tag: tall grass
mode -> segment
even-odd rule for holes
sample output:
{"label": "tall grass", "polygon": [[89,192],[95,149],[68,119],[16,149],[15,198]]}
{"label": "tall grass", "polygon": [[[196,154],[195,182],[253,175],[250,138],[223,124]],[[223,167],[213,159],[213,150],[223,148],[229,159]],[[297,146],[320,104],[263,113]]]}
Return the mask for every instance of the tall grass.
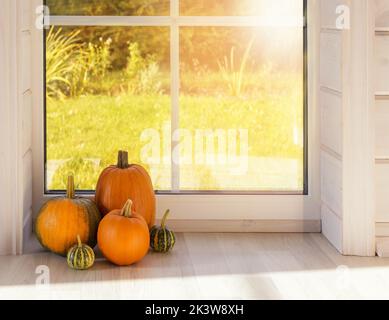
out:
{"label": "tall grass", "polygon": [[[119,85],[121,93],[154,95],[163,93],[161,79],[162,77],[159,66],[154,56],[150,55],[144,56],[140,50],[138,43],[129,43],[127,54],[127,67],[121,70],[112,70],[111,65],[111,47],[112,41],[109,37],[106,41],[102,38],[96,43],[82,41],[79,31],[64,32],[62,28],[51,27],[46,39],[47,47],[47,70],[46,74],[47,90],[47,96],[50,98],[56,98],[60,99],[80,96],[89,94],[98,95],[114,95]],[[113,76],[116,77],[115,84],[111,87],[109,83]]]}
{"label": "tall grass", "polygon": [[50,98],[58,98],[73,97],[81,95],[85,93],[95,93],[90,91],[90,84],[104,78],[110,66],[110,49],[111,39],[106,40],[100,39],[100,43],[95,44],[91,43],[82,43],[80,36],[80,31],[76,30],[66,33],[60,28],[51,27],[46,39],[46,76],[47,96]]}
{"label": "tall grass", "polygon": [[127,66],[124,72],[127,82],[127,90],[129,94],[141,95],[143,94],[150,95],[161,94],[162,90],[161,75],[159,66],[154,56],[150,55],[143,57],[138,42],[129,43],[128,50]]}
{"label": "tall grass", "polygon": [[89,43],[81,45],[76,54],[73,64],[74,67],[72,72],[69,76],[71,80],[71,85],[69,95],[73,97],[83,95],[81,94],[95,93],[95,86],[92,84],[97,82],[101,83],[104,79],[111,65],[110,56],[110,52],[111,38],[104,41],[101,37],[98,44]]}
{"label": "tall grass", "polygon": [[235,47],[231,48],[229,57],[225,56],[223,61],[218,60],[218,64],[220,73],[224,80],[227,84],[231,95],[237,97],[241,96],[244,90],[245,80],[245,74],[250,54],[255,38],[253,37],[248,44],[239,64],[235,62]]}
{"label": "tall grass", "polygon": [[65,92],[71,88],[71,81],[68,76],[73,72],[74,66],[72,63],[77,56],[80,49],[80,45],[77,37],[80,31],[74,31],[66,35],[62,34],[62,28],[54,29],[56,28],[51,28],[46,39],[46,82],[47,96],[50,97],[62,98],[66,95]]}

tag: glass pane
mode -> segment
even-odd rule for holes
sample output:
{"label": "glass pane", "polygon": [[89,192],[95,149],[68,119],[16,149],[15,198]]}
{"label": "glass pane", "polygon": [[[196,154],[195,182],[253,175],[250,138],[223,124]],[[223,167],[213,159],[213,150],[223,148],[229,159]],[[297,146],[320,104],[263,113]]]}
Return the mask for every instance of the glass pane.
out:
{"label": "glass pane", "polygon": [[46,94],[47,98],[46,113],[46,185],[48,190],[64,190],[66,177],[72,171],[75,175],[78,190],[94,190],[99,174],[108,165],[115,164],[118,150],[128,150],[131,163],[140,163],[150,172],[155,188],[171,190],[170,166],[170,76],[170,37],[168,28],[152,27],[84,27],[68,28],[52,27],[46,34]]}
{"label": "glass pane", "polygon": [[252,16],[270,17],[281,21],[285,19],[285,17],[298,17],[303,15],[303,0],[220,0],[216,1],[204,0],[180,0],[180,11],[181,15],[192,16]]}
{"label": "glass pane", "polygon": [[303,170],[304,88],[303,31],[301,27],[289,28],[219,28],[207,27],[197,28],[187,27],[180,30],[181,77],[179,152],[176,161],[180,163],[181,190],[274,191],[303,191]]}
{"label": "glass pane", "polygon": [[132,1],[124,0],[46,0],[46,5],[49,7],[51,15],[87,15],[106,16],[110,15],[129,16],[156,16],[169,15],[170,9],[170,0],[130,0]]}

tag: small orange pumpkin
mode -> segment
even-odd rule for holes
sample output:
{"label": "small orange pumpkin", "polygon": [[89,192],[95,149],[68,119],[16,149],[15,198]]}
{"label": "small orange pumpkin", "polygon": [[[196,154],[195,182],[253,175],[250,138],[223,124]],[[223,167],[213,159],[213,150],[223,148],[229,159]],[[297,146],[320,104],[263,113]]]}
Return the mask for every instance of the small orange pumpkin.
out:
{"label": "small orange pumpkin", "polygon": [[148,252],[150,243],[148,227],[143,217],[133,212],[132,209],[133,202],[128,200],[122,210],[115,210],[106,215],[101,222],[98,229],[98,245],[101,251],[107,260],[119,266],[125,266],[133,264],[143,259]]}
{"label": "small orange pumpkin", "polygon": [[38,240],[44,248],[60,255],[65,256],[70,248],[77,243],[77,236],[79,235],[82,242],[88,244],[92,249],[96,244],[97,229],[101,218],[100,214],[96,205],[92,200],[75,196],[74,183],[74,177],[69,175],[68,180],[67,193],[66,197],[58,197],[48,201],[41,209],[36,221],[34,230]]}
{"label": "small orange pumpkin", "polygon": [[128,164],[128,152],[123,151],[119,151],[117,165],[111,166],[105,169],[100,176],[96,188],[96,203],[102,215],[106,215],[110,211],[122,208],[128,199],[132,199],[133,203],[134,209],[139,215],[143,216],[150,229],[154,225],[155,221],[156,203],[154,190],[150,176],[142,166]]}

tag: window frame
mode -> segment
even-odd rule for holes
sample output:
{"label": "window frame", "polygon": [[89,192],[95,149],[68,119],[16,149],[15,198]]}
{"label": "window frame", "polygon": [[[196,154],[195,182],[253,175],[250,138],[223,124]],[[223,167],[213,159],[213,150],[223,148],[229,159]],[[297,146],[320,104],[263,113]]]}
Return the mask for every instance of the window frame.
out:
{"label": "window frame", "polygon": [[[170,0],[170,16],[76,16],[72,15],[64,16],[56,15],[45,17],[45,27],[56,26],[120,26],[137,27],[141,26],[148,27],[154,26],[163,27],[169,27],[170,33],[171,93],[171,130],[172,134],[179,129],[180,99],[180,40],[179,36],[181,27],[246,27],[269,26],[269,21],[253,16],[180,16],[180,0]],[[307,9],[307,0],[303,0],[303,21],[289,20],[284,20],[282,26],[290,26],[301,25],[303,32],[303,83],[304,88],[303,111],[304,116],[303,133],[303,189],[299,191],[228,191],[222,190],[218,191],[210,190],[188,191],[180,190],[180,166],[172,160],[171,167],[171,190],[157,190],[156,194],[222,194],[235,195],[247,194],[258,195],[263,194],[294,195],[308,195],[308,159],[307,155],[308,141],[307,119],[308,107],[308,87],[307,83],[308,67]],[[44,162],[46,167],[47,162],[46,115],[46,78],[44,88]],[[44,170],[44,186],[45,194],[54,195],[63,194],[66,190],[49,190],[47,186],[47,170]],[[171,142],[172,151],[177,147],[178,143],[172,137]],[[84,194],[93,194],[95,190],[83,190],[78,192]],[[44,40],[44,69],[46,64],[46,46]],[[46,28],[43,35],[46,37]]]}
{"label": "window frame", "polygon": [[[161,215],[163,210],[168,206],[175,212],[179,220],[217,220],[222,219],[233,220],[260,220],[315,221],[320,220],[320,153],[319,128],[318,124],[320,117],[317,103],[318,71],[319,67],[318,54],[318,4],[316,0],[308,1],[304,0],[305,15],[304,28],[304,35],[305,41],[304,52],[305,67],[304,74],[305,79],[304,116],[304,170],[305,174],[304,183],[304,193],[268,192],[201,192],[157,193],[157,217]],[[42,30],[34,29],[33,34],[34,39],[33,48],[33,54],[35,63],[33,67],[33,96],[34,102],[33,159],[33,194],[34,212],[36,213],[44,202],[62,193],[58,192],[45,193],[45,171],[44,155],[45,151],[45,134],[44,123],[45,119],[44,106],[44,79],[42,71],[44,66],[44,35]],[[43,0],[33,0],[34,5],[43,5]],[[198,17],[190,17],[194,23],[199,23]],[[247,17],[234,17],[235,21],[241,21]],[[209,19],[219,19],[224,17],[205,17]],[[93,195],[89,192],[81,192],[79,194]],[[135,21],[140,17],[130,17]]]}

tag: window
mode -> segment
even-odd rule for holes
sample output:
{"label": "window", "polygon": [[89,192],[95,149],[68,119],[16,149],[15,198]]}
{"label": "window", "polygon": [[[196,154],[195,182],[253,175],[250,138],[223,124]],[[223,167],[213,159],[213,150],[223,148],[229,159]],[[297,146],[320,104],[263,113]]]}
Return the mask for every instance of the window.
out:
{"label": "window", "polygon": [[47,0],[48,12],[45,35],[45,190],[49,193],[64,190],[68,172],[74,173],[79,191],[92,191],[103,168],[116,162],[117,150],[128,150],[131,162],[142,164],[150,173],[156,190],[160,192],[285,193],[302,194],[307,192],[306,122],[307,106],[305,0],[222,0],[218,1],[196,0]]}

